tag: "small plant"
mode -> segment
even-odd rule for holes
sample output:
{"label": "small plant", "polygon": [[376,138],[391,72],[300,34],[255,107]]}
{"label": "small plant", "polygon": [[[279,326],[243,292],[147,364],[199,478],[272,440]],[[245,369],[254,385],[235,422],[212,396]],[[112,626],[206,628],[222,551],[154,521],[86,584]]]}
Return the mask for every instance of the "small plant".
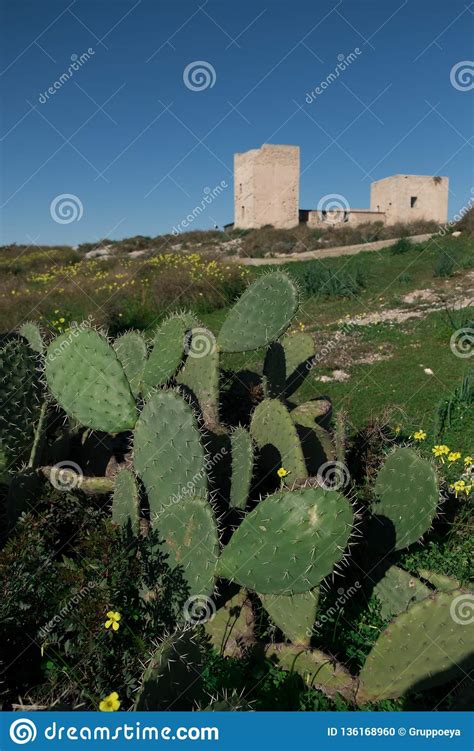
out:
{"label": "small plant", "polygon": [[452,277],[454,273],[455,269],[455,265],[454,261],[448,252],[443,251],[438,254],[435,262],[433,271],[435,277],[443,278]]}
{"label": "small plant", "polygon": [[391,253],[394,255],[400,255],[405,253],[413,249],[413,244],[405,237],[401,237],[395,244],[391,246]]}

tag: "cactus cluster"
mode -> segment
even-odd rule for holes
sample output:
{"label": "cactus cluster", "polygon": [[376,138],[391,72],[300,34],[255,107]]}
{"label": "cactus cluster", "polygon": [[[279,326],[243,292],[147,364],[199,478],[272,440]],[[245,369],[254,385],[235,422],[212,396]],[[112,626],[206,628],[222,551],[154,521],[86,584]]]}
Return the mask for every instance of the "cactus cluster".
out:
{"label": "cactus cluster", "polygon": [[[146,534],[147,524],[157,529],[171,565],[181,568],[192,599],[214,597],[220,608],[204,626],[211,643],[224,654],[240,654],[258,641],[254,631],[254,612],[259,603],[285,640],[267,647],[266,656],[332,696],[338,693],[355,702],[398,696],[415,688],[431,686],[456,674],[468,659],[468,628],[450,619],[450,604],[462,592],[424,571],[419,580],[396,566],[385,566],[374,589],[386,616],[395,618],[378,639],[358,678],[321,651],[311,649],[311,631],[317,615],[320,590],[350,557],[350,546],[357,537],[358,519],[363,518],[369,543],[383,539],[388,556],[418,540],[428,531],[438,510],[439,490],[434,468],[409,448],[396,448],[385,460],[373,488],[373,502],[356,514],[347,488],[327,486],[317,470],[336,461],[336,446],[330,426],[331,403],[323,397],[301,404],[289,401],[310,371],[315,357],[314,341],[308,334],[288,332],[298,308],[298,288],[288,275],[279,271],[265,274],[250,286],[226,317],[217,339],[189,313],[175,314],[159,325],[149,342],[138,332],[127,332],[111,343],[105,333],[80,325],[51,341],[45,353],[37,331],[31,328],[0,342],[6,362],[0,371],[0,384],[7,406],[0,419],[1,453],[6,458],[19,456],[33,442],[40,409],[38,359],[42,357],[51,410],[57,409],[70,430],[109,433],[116,448],[112,470],[102,479],[86,471],[82,490],[111,493],[113,522],[130,527],[135,534]],[[136,709],[182,708],[198,683],[199,650],[189,626],[158,645],[144,673]],[[229,384],[221,360],[226,353],[244,353],[265,347],[263,370],[253,375],[247,390],[248,371],[237,372]],[[244,424],[229,420],[229,402],[246,399]],[[48,454],[53,448],[46,443],[44,461],[37,474],[49,477]],[[7,426],[16,425],[14,437],[10,440]],[[338,460],[344,442],[338,441]]]}

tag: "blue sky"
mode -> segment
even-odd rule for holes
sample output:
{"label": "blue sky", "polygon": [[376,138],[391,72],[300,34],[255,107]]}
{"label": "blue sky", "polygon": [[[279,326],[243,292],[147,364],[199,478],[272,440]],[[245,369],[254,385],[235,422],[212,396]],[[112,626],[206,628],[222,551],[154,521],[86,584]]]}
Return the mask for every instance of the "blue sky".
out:
{"label": "blue sky", "polygon": [[[171,231],[216,185],[227,185],[192,226],[204,229],[233,220],[232,154],[268,143],[298,144],[301,148],[301,207],[313,209],[324,194],[340,193],[356,208],[369,207],[369,182],[394,173],[442,174],[450,177],[450,216],[465,204],[472,192],[472,90],[468,90],[473,64],[458,86],[452,85],[452,67],[471,58],[474,5],[466,0],[415,0],[353,1],[211,0],[1,0],[1,163],[2,243],[72,244],[141,234],[152,236]],[[52,218],[51,203],[64,193],[74,196],[76,221],[60,223]],[[356,58],[316,98],[308,97],[351,52]],[[207,77],[183,80],[184,69],[202,60]],[[54,95],[45,94],[57,82]]]}

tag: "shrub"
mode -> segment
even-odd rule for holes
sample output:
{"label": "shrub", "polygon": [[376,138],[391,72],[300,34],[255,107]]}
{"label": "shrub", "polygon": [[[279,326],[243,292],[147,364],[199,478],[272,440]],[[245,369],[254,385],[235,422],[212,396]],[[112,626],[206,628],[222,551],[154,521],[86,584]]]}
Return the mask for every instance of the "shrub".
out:
{"label": "shrub", "polygon": [[434,266],[434,276],[437,277],[444,278],[453,276],[455,269],[455,265],[453,260],[449,253],[443,251],[438,254]]}
{"label": "shrub", "polygon": [[[14,534],[0,554],[0,582],[2,593],[0,608],[0,643],[5,666],[3,694],[6,701],[28,691],[37,703],[47,703],[50,692],[72,706],[83,701],[93,706],[114,687],[120,687],[121,698],[131,698],[138,685],[144,659],[152,641],[174,628],[186,597],[186,588],[178,570],[171,571],[158,544],[158,534],[152,531],[148,537],[138,537],[113,525],[109,519],[108,504],[102,509],[84,497],[52,491],[36,508],[21,519]],[[113,634],[104,628],[108,610],[127,612],[127,619],[121,621],[120,629]],[[38,690],[33,687],[42,680],[45,684]]]}
{"label": "shrub", "polygon": [[414,248],[412,244],[406,237],[401,237],[395,244],[391,246],[391,253],[394,255],[398,255],[403,254]]}
{"label": "shrub", "polygon": [[359,293],[366,284],[366,280],[362,268],[358,265],[351,267],[338,270],[327,269],[316,262],[307,264],[299,271],[292,271],[293,275],[297,277],[302,286],[304,291],[307,296],[326,297],[348,297]]}

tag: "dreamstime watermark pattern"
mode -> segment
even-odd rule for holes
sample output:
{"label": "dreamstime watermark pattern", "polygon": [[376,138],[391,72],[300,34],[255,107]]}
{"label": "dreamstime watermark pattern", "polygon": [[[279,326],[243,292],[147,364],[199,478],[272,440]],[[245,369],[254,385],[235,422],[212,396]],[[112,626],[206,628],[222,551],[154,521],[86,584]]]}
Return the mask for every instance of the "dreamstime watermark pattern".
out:
{"label": "dreamstime watermark pattern", "polygon": [[200,359],[216,352],[217,345],[215,335],[208,329],[201,327],[197,327],[188,332],[185,337],[184,352],[188,357]]}
{"label": "dreamstime watermark pattern", "polygon": [[450,616],[454,622],[460,625],[469,625],[474,623],[474,595],[470,593],[463,593],[454,598],[450,606]]}
{"label": "dreamstime watermark pattern", "polygon": [[217,78],[215,69],[212,64],[206,61],[198,60],[190,63],[186,66],[183,72],[183,80],[186,87],[193,92],[200,92],[205,90],[214,86]]}
{"label": "dreamstime watermark pattern", "polygon": [[319,96],[334,82],[340,77],[341,73],[345,71],[362,53],[359,47],[356,47],[353,52],[350,52],[347,56],[342,53],[337,54],[338,62],[333,72],[329,73],[319,84],[313,91],[307,93],[305,98],[307,103],[310,104]]}
{"label": "dreamstime watermark pattern", "polygon": [[313,636],[315,630],[328,621],[332,620],[336,616],[343,610],[345,605],[351,598],[355,596],[362,587],[359,581],[356,581],[355,583],[346,589],[342,587],[338,588],[337,591],[338,596],[332,606],[327,609],[326,613],[321,614],[315,622],[312,629],[307,629],[306,634],[309,637]]}
{"label": "dreamstime watermark pattern", "polygon": [[71,55],[71,64],[66,71],[62,73],[56,81],[43,92],[39,95],[38,100],[41,104],[45,104],[51,96],[55,95],[74,75],[86,62],[88,62],[95,53],[93,48],[89,46],[88,50],[80,55],[74,54]]}
{"label": "dreamstime watermark pattern", "polygon": [[468,60],[457,62],[451,69],[450,74],[450,82],[454,88],[462,92],[469,91],[474,88],[474,61]]}
{"label": "dreamstime watermark pattern", "polygon": [[204,188],[203,197],[200,203],[194,207],[190,213],[180,222],[172,227],[172,235],[176,236],[186,231],[189,227],[207,208],[225,189],[229,187],[226,181],[222,180],[220,183],[212,188],[208,187]]}
{"label": "dreamstime watermark pattern", "polygon": [[79,334],[88,329],[91,328],[93,321],[93,317],[91,313],[87,319],[80,323],[72,322],[66,338],[62,339],[59,345],[57,345],[52,349],[48,350],[48,353],[46,359],[48,362],[52,362],[65,351]]}
{"label": "dreamstime watermark pattern", "polygon": [[59,195],[54,198],[50,205],[50,213],[53,220],[59,224],[69,224],[76,221],[80,221],[83,215],[83,205],[80,199],[74,194],[65,193]]}
{"label": "dreamstime watermark pattern", "polygon": [[70,460],[64,460],[52,466],[50,473],[50,482],[59,492],[69,492],[81,487],[84,475],[80,466],[76,463]]}
{"label": "dreamstime watermark pattern", "polygon": [[347,214],[350,210],[349,202],[347,200],[342,194],[327,194],[319,200],[317,207],[317,211],[321,213],[327,223],[332,224],[337,224],[345,221]]}
{"label": "dreamstime watermark pattern", "polygon": [[344,463],[337,461],[328,461],[320,466],[317,473],[317,479],[320,485],[325,489],[331,491],[339,491],[345,488],[350,483],[350,473],[348,468]]}
{"label": "dreamstime watermark pattern", "polygon": [[453,333],[450,339],[450,349],[455,356],[462,359],[467,359],[473,356],[474,352],[474,328],[470,327],[465,327],[457,330]]}
{"label": "dreamstime watermark pattern", "polygon": [[98,582],[89,582],[86,586],[82,588],[72,597],[68,601],[55,616],[42,627],[41,628],[38,633],[39,638],[44,641],[54,628],[61,623],[90,592],[98,586]]}
{"label": "dreamstime watermark pattern", "polygon": [[212,620],[216,612],[216,605],[213,599],[205,595],[193,595],[188,598],[184,604],[183,610],[185,620],[192,625],[202,624],[211,620]]}
{"label": "dreamstime watermark pattern", "polygon": [[228,453],[227,448],[223,447],[220,450],[211,456],[206,456],[203,468],[198,472],[180,489],[179,493],[174,494],[168,498],[166,502],[162,503],[160,509],[157,513],[157,519],[162,511],[172,505],[179,503],[184,499],[194,495],[196,488],[207,473],[217,463]]}
{"label": "dreamstime watermark pattern", "polygon": [[[474,202],[474,198],[470,197],[464,206],[454,215],[452,219],[445,224],[441,226],[437,234],[441,237],[443,237],[447,234],[449,229],[453,227],[473,208]],[[474,187],[471,187],[471,193],[474,193]]]}

